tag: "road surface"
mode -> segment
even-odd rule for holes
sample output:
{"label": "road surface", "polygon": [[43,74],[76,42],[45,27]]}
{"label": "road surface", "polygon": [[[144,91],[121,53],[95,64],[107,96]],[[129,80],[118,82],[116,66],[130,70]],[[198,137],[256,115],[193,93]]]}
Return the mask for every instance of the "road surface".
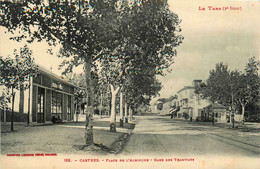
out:
{"label": "road surface", "polygon": [[186,122],[188,121],[170,119],[169,115],[166,117],[160,116],[137,116],[137,124],[128,142],[124,148],[121,154],[124,155],[142,155],[140,156],[155,155],[167,156],[178,155],[209,155],[236,156],[259,157],[259,148],[241,143],[233,140],[227,139],[220,136],[228,129],[210,126],[201,125],[194,123]]}

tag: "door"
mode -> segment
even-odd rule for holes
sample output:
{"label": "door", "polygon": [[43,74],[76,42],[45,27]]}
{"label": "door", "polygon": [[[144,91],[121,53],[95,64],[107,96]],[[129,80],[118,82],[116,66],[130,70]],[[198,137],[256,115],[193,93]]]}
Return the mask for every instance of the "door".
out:
{"label": "door", "polygon": [[44,89],[39,87],[38,88],[38,96],[37,111],[37,123],[44,123],[44,100],[45,100],[44,96],[45,92],[44,94]]}

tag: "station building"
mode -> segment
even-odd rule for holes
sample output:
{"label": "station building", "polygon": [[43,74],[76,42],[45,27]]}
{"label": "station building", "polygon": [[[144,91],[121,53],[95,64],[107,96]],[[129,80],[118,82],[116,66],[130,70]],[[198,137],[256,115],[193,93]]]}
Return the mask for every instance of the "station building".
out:
{"label": "station building", "polygon": [[[39,71],[36,78],[31,79],[30,84],[30,88],[24,91],[15,90],[14,115],[14,122],[26,122],[29,114],[29,119],[30,123],[46,123],[51,122],[53,118],[58,118],[64,121],[69,121],[73,120],[74,114],[74,91],[76,86],[71,83],[67,80],[53,73],[42,67],[39,67]],[[11,111],[6,109],[1,111],[1,122],[11,122]],[[11,104],[7,107],[11,108]]]}

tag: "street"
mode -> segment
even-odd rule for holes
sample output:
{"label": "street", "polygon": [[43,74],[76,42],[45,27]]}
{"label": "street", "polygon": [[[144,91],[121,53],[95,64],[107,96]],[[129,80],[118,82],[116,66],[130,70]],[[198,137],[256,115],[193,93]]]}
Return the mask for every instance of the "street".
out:
{"label": "street", "polygon": [[[109,118],[97,119],[94,125],[94,140],[96,144],[101,144],[114,149],[119,144],[118,140],[124,144],[120,149],[118,155],[127,156],[139,155],[148,156],[169,156],[176,155],[180,156],[191,155],[220,155],[229,156],[233,155],[247,157],[259,157],[259,146],[260,132],[258,128],[253,128],[245,127],[242,129],[234,129],[223,127],[219,124],[212,126],[212,124],[193,122],[177,119],[172,119],[168,116],[152,116],[135,116],[134,124],[136,123],[134,130],[131,130],[129,125],[125,124],[124,128],[120,128],[118,123],[117,133],[109,132]],[[1,136],[2,154],[13,153],[50,153],[52,152],[62,154],[66,153],[73,154],[87,154],[98,155],[107,154],[108,152],[84,151],[80,149],[84,144],[84,122],[78,123],[66,123],[58,125],[37,126],[26,128],[20,128],[16,126],[17,131],[12,133],[4,132]],[[121,139],[124,133],[129,133],[130,131],[133,133],[125,139]],[[254,123],[258,126],[260,124]]]}
{"label": "street", "polygon": [[[96,147],[93,149],[84,149],[84,122],[72,122],[53,125],[22,127],[15,126],[16,132],[3,132],[1,136],[1,152],[3,159],[3,165],[15,164],[11,168],[19,168],[20,165],[25,163],[29,164],[28,168],[38,168],[45,164],[44,168],[53,167],[53,164],[59,164],[59,168],[66,168],[70,167],[77,168],[92,168],[95,164],[95,168],[104,168],[104,166],[109,166],[109,168],[200,168],[237,168],[241,169],[248,168],[259,168],[258,162],[259,160],[259,130],[248,129],[245,131],[238,129],[225,128],[178,119],[172,119],[168,116],[135,116],[134,123],[136,123],[134,130],[131,124],[124,124],[124,127],[119,127],[119,122],[116,133],[109,131],[109,118],[96,119],[94,123],[94,142],[115,150],[121,143],[120,151],[109,151]],[[11,157],[6,154],[21,154],[54,153],[58,155],[54,157],[39,157],[35,156],[31,157]],[[45,161],[52,158],[52,164]]]}
{"label": "street", "polygon": [[[181,155],[223,155],[228,156],[232,155],[241,156],[255,157],[259,156],[259,133],[251,134],[253,133],[242,133],[239,131],[234,131],[231,129],[225,129],[217,127],[206,125],[200,125],[196,123],[191,123],[187,121],[181,120],[172,119],[168,116],[138,116],[137,119],[137,124],[131,136],[129,141],[121,154],[124,155],[158,155],[162,156]],[[244,141],[249,141],[247,140],[254,137],[253,143],[249,144],[244,144]],[[233,137],[230,139],[226,139],[227,135]],[[241,142],[241,138],[243,139]]]}

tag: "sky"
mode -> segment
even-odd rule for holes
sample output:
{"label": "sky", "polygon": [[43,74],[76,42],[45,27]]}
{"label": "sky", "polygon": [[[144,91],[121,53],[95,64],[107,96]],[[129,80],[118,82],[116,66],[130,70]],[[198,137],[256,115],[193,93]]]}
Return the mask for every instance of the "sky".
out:
{"label": "sky", "polygon": [[[178,90],[185,86],[191,85],[193,80],[196,79],[206,80],[209,75],[209,71],[215,68],[216,63],[223,62],[228,65],[230,69],[244,70],[246,64],[249,58],[253,56],[257,57],[259,60],[260,46],[260,2],[250,2],[246,1],[242,2],[229,1],[195,0],[187,0],[183,1],[175,0],[169,0],[170,8],[174,13],[178,14],[179,18],[182,19],[181,25],[182,31],[181,33],[184,37],[184,41],[177,49],[177,57],[175,58],[175,62],[171,67],[173,71],[172,73],[168,73],[165,77],[158,77],[164,86],[160,93],[160,97],[168,97],[177,93]],[[223,8],[224,7],[242,7],[241,11],[226,10],[216,11],[208,10],[208,6]],[[200,11],[198,7],[205,7],[205,11]]]}
{"label": "sky", "polygon": [[[173,71],[171,73],[167,73],[166,76],[157,78],[162,82],[163,87],[160,93],[160,97],[169,97],[176,94],[178,90],[185,86],[191,85],[193,80],[196,79],[206,80],[210,70],[214,69],[216,63],[223,62],[228,65],[231,70],[236,69],[243,70],[250,57],[254,56],[259,59],[260,47],[260,1],[239,1],[241,2],[224,0],[168,0],[171,10],[178,15],[182,21],[180,25],[182,29],[181,33],[184,37],[184,42],[177,48],[177,56],[174,60],[175,63],[170,67]],[[52,47],[55,55],[51,55],[46,52],[49,47],[47,43],[42,42],[27,45],[33,50],[33,55],[36,62],[48,69],[52,68],[52,71],[57,74],[61,73],[57,66],[61,63],[62,59],[56,57],[59,47]],[[0,28],[0,55],[3,56],[11,55],[14,48],[19,48],[25,44],[9,40],[10,34],[5,34],[3,28]],[[229,9],[224,11],[222,10],[209,10],[208,6],[220,8],[226,7]],[[237,7],[243,10],[230,10],[231,5],[233,7]],[[82,72],[82,66],[74,71],[77,72]],[[204,7],[205,11],[199,9]]]}

